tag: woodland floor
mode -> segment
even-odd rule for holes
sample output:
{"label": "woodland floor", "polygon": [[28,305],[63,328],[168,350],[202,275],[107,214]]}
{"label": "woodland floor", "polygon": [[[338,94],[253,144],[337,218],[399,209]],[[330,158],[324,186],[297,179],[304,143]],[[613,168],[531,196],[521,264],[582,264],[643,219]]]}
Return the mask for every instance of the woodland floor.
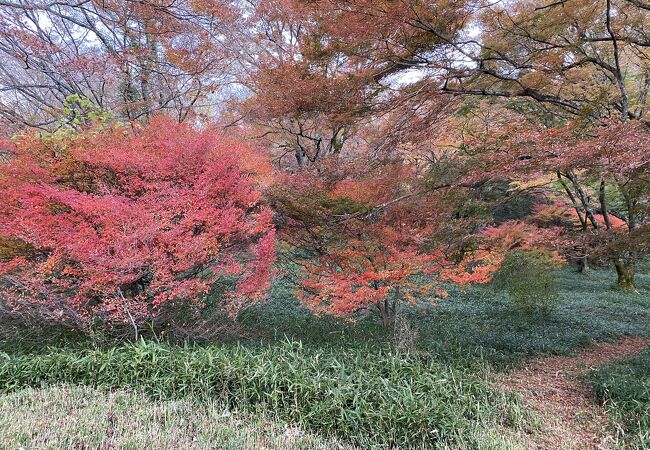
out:
{"label": "woodland floor", "polygon": [[[194,388],[201,390],[202,364],[175,365],[179,362],[238,355],[231,365],[259,375],[246,392],[266,389],[264,374],[288,387],[312,386],[310,377],[331,374],[331,367],[343,367],[351,374],[364,373],[364,377],[348,376],[341,378],[339,391],[325,387],[314,396],[325,420],[338,420],[340,411],[331,392],[342,393],[340,399],[364,399],[366,417],[385,413],[393,404],[414,402],[435,414],[442,438],[421,442],[420,421],[394,430],[406,448],[485,450],[650,449],[650,263],[638,275],[639,295],[614,289],[612,270],[593,271],[586,277],[565,269],[555,274],[563,299],[548,312],[520,311],[505,294],[484,286],[462,289],[450,286],[448,299],[413,306],[402,313],[409,326],[403,334],[388,336],[373,316],[354,323],[313,315],[296,301],[291,284],[280,279],[273,285],[268,302],[249,308],[234,325],[246,339],[190,345],[161,341],[151,336],[139,343],[115,343],[109,338],[92,340],[60,330],[15,330],[0,320],[0,448],[111,448],[118,449],[157,448],[291,449],[386,448],[384,432],[361,434],[378,423],[361,420],[348,422],[357,428],[324,428],[323,422],[309,421],[312,403],[273,409],[246,407],[245,400],[233,405],[215,393],[208,400],[193,397]],[[84,368],[94,366],[88,355],[107,362],[108,381],[99,386]],[[374,380],[386,376],[377,359],[395,361],[395,376],[386,382],[390,390],[379,390]],[[424,357],[415,359],[391,351],[396,342]],[[431,388],[427,395],[413,399],[409,395],[424,383]],[[402,411],[396,407],[389,419],[399,421]],[[215,315],[214,329],[222,331],[223,322]],[[112,431],[105,432],[113,417],[119,417]],[[186,395],[175,392],[185,382]],[[457,412],[466,407],[469,415]],[[503,395],[504,389],[516,395]]]}
{"label": "woodland floor", "polygon": [[590,388],[584,381],[584,377],[587,373],[613,361],[636,355],[650,345],[650,338],[625,338],[613,343],[601,343],[588,348],[573,356],[549,356],[532,359],[522,368],[508,375],[501,384],[504,389],[518,393],[523,399],[526,405],[536,413],[541,421],[539,430],[529,436],[528,447],[539,449],[608,449],[616,447],[615,437],[605,431],[611,425],[603,407],[595,402]]}

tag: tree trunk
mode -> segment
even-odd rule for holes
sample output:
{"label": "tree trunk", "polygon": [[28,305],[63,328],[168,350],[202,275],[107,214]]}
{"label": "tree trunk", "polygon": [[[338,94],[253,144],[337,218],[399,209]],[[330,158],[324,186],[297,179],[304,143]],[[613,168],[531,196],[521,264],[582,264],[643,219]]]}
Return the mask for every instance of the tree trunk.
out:
{"label": "tree trunk", "polygon": [[377,303],[376,305],[378,309],[380,314],[380,318],[384,329],[389,330],[393,324],[395,320],[396,314],[396,304],[391,305],[391,304],[388,298],[385,298],[384,300]]}
{"label": "tree trunk", "polygon": [[601,178],[600,186],[599,191],[599,199],[601,211],[607,230],[610,230],[612,227],[611,221],[609,217],[609,214],[607,206],[606,195],[605,179]]}
{"label": "tree trunk", "polygon": [[583,274],[587,274],[589,271],[589,267],[586,258],[582,258],[578,260],[578,272]]}
{"label": "tree trunk", "polygon": [[584,246],[576,245],[574,247],[575,255],[578,271],[580,273],[586,274],[589,270],[588,261],[588,256],[586,248]]}
{"label": "tree trunk", "polygon": [[575,211],[580,221],[582,230],[587,230],[587,225],[586,218],[581,213],[580,207],[577,202],[576,198],[572,192],[569,187],[563,179],[560,171],[556,172],[559,181],[565,190],[566,193],[571,201]]}
{"label": "tree trunk", "polygon": [[585,221],[587,218],[591,222],[592,226],[595,230],[599,229],[599,224],[594,215],[592,209],[590,205],[590,197],[586,194],[579,181],[578,178],[573,171],[568,171],[565,175],[572,183],[574,187],[576,193],[582,204],[585,214]]}
{"label": "tree trunk", "polygon": [[635,277],[634,267],[632,263],[627,263],[617,258],[614,262],[618,278],[617,279],[617,285],[622,289],[629,291],[635,291],[634,277]]}

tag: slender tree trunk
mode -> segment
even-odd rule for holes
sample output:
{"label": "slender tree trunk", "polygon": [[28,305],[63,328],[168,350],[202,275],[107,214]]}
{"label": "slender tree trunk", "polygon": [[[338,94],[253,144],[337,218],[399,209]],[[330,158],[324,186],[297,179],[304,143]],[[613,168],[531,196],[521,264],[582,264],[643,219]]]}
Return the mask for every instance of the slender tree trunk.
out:
{"label": "slender tree trunk", "polygon": [[611,230],[612,226],[609,216],[606,199],[605,180],[604,178],[601,178],[600,186],[599,191],[599,198],[601,213],[603,217],[607,230]]}
{"label": "slender tree trunk", "polygon": [[585,274],[589,271],[588,260],[588,256],[586,248],[579,245],[574,246],[574,250],[576,254],[576,259],[578,268],[578,272]]}
{"label": "slender tree trunk", "polygon": [[304,166],[304,155],[302,147],[298,146],[297,146],[295,150],[295,154],[297,165],[298,163],[299,168],[303,168]]}
{"label": "slender tree trunk", "polygon": [[628,262],[623,261],[620,259],[616,259],[614,262],[618,278],[617,279],[617,285],[622,289],[629,291],[635,291],[635,274],[634,265]]}
{"label": "slender tree trunk", "polygon": [[591,222],[593,229],[599,229],[599,224],[594,215],[589,203],[590,203],[590,199],[583,189],[576,175],[572,171],[568,171],[565,175],[572,183],[579,198],[582,204],[585,214],[586,218]]}
{"label": "slender tree trunk", "polygon": [[[606,5],[607,9],[606,14],[606,28],[611,38],[615,67],[614,74],[620,93],[620,102],[621,122],[626,122],[628,118],[630,104],[629,97],[625,83],[624,73],[621,67],[621,60],[620,51],[616,35],[613,30],[612,23],[612,13],[615,8],[612,3],[612,0],[607,0]],[[618,277],[617,282],[618,286],[625,290],[635,291],[634,278],[634,264],[621,258],[617,258],[614,262]],[[622,184],[621,191],[626,201],[628,212],[628,229],[630,232],[634,231],[636,225],[635,218],[635,205],[627,189]],[[604,185],[601,184],[601,190],[604,190]]]}
{"label": "slender tree trunk", "polygon": [[561,172],[557,171],[557,175],[559,182],[560,182],[572,203],[574,209],[580,221],[582,230],[587,230],[587,225],[586,218],[581,213],[580,206],[579,206],[575,197],[571,190],[564,180],[563,180]]}
{"label": "slender tree trunk", "polygon": [[396,309],[395,305],[391,305],[390,301],[387,296],[383,301],[376,303],[376,305],[379,311],[382,324],[385,330],[389,330],[393,324],[395,320],[396,314]]}

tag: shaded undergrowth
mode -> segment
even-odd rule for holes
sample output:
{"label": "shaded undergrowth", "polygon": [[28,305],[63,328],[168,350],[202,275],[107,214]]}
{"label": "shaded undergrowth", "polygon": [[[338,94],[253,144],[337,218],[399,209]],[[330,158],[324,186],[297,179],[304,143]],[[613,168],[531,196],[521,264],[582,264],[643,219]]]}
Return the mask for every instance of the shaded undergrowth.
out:
{"label": "shaded undergrowth", "polygon": [[[449,298],[402,308],[402,315],[418,334],[417,348],[437,359],[448,362],[466,359],[468,355],[478,357],[494,368],[503,369],[518,365],[527,358],[543,354],[569,354],[596,342],[613,341],[622,336],[650,336],[650,274],[638,274],[638,294],[621,291],[614,286],[615,276],[611,271],[593,271],[585,276],[568,269],[555,273],[560,290],[561,301],[548,311],[525,311],[520,309],[502,292],[497,291],[488,286],[448,287]],[[248,310],[241,318],[242,323],[266,330],[267,341],[283,340],[287,336],[317,348],[337,346],[353,347],[362,343],[372,342],[376,346],[387,346],[390,339],[373,316],[364,318],[354,323],[314,316],[299,306],[288,285],[279,282],[274,287],[270,303]]]}

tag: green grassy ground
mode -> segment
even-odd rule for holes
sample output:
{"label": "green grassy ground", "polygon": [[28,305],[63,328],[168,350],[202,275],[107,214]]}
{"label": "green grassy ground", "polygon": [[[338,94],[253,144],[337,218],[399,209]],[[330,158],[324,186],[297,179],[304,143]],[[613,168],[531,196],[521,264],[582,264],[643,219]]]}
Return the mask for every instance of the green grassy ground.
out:
{"label": "green grassy ground", "polygon": [[363,448],[444,448],[449,445],[464,448],[481,448],[485,439],[499,436],[498,429],[512,434],[526,429],[525,415],[515,398],[492,386],[487,375],[478,364],[448,365],[432,359],[393,353],[368,347],[315,349],[293,342],[270,346],[213,345],[176,347],[152,342],[142,341],[105,350],[53,350],[43,354],[6,355],[0,366],[0,392],[13,392],[24,388],[63,383],[139,391],[154,399],[163,401],[190,398],[218,401],[238,410],[253,414],[260,410],[269,411],[285,422],[323,436],[339,438]]}
{"label": "green grassy ground", "polygon": [[[417,347],[439,359],[450,360],[467,359],[469,355],[479,357],[494,368],[503,369],[517,364],[530,357],[542,354],[568,354],[595,342],[610,341],[622,336],[650,336],[650,273],[637,274],[638,293],[627,293],[616,288],[614,271],[592,271],[586,277],[566,268],[556,274],[563,301],[548,313],[526,313],[516,308],[507,296],[488,287],[449,288],[450,295],[446,300],[404,308],[404,315],[418,334]],[[270,337],[281,340],[287,335],[313,347],[336,346],[354,346],[360,343],[373,342],[379,347],[389,342],[376,320],[363,320],[353,326],[346,322],[314,317],[299,308],[288,286],[279,284],[274,287],[271,303],[246,312],[242,320],[251,326],[264,329]]]}
{"label": "green grassy ground", "polygon": [[626,448],[650,448],[650,348],[637,356],[611,364],[596,371],[589,378],[595,393],[604,404],[614,421],[620,426],[617,431],[622,445]]}
{"label": "green grassy ground", "polygon": [[442,307],[428,307],[425,314],[413,319],[422,334],[422,345],[444,355],[447,347],[460,348],[462,352],[480,355],[493,365],[500,368],[518,364],[526,358],[542,354],[569,354],[593,342],[613,340],[621,336],[650,336],[650,275],[639,275],[639,294],[622,292],[614,287],[614,278],[611,272],[594,271],[585,277],[565,269],[557,274],[563,301],[547,314],[529,314],[516,309],[504,295],[479,288],[449,298]]}
{"label": "green grassy ground", "polygon": [[[51,340],[53,347],[45,348],[43,335],[0,343],[0,390],[0,418],[16,410],[15,402],[34,394],[44,402],[69,389],[88,393],[87,420],[105,421],[103,410],[112,408],[113,397],[142,395],[141,417],[157,417],[156,408],[172,408],[169,434],[184,443],[182,409],[177,418],[174,407],[191,402],[199,423],[208,423],[224,411],[242,411],[236,422],[216,421],[219,435],[201,434],[206,439],[231,439],[232,448],[242,448],[240,429],[268,438],[265,448],[285,448],[282,422],[304,434],[305,441],[296,440],[297,448],[318,448],[343,442],[364,448],[417,447],[509,449],[524,448],[526,433],[538,426],[534,417],[524,410],[516,398],[497,389],[493,383],[501,371],[520,364],[524,359],[544,353],[569,354],[593,342],[613,340],[621,336],[650,336],[650,275],[638,275],[639,294],[624,293],[614,288],[612,271],[593,271],[587,278],[565,269],[557,274],[564,302],[546,314],[520,312],[506,296],[487,287],[450,289],[450,297],[438,303],[417,305],[403,311],[413,354],[396,354],[391,348],[391,338],[371,317],[352,323],[315,317],[298,306],[287,284],[276,283],[268,304],[250,309],[241,317],[239,325],[254,331],[246,342],[185,347],[151,342],[116,347],[77,339]],[[47,429],[44,410],[28,406],[22,418],[11,422],[29,428],[40,422],[55,449],[68,438],[92,448],[102,432]],[[133,437],[126,430],[162,426],[156,422],[139,422],[139,414],[120,413],[131,418],[117,435],[125,437],[114,448],[128,448],[128,439],[147,439],[147,433]],[[635,436],[648,430],[647,423],[631,429],[627,403],[620,400],[612,411],[615,424],[623,424]],[[23,434],[18,427],[2,437],[29,447],[48,448],[48,440]],[[37,388],[60,383],[91,386],[87,388]],[[619,399],[610,386],[600,391],[603,399]],[[275,419],[261,427],[257,414]],[[597,386],[615,385],[603,374]],[[67,407],[53,400],[53,411],[65,411]],[[628,392],[634,403],[640,394],[638,389]],[[629,380],[642,379],[637,371]]]}

